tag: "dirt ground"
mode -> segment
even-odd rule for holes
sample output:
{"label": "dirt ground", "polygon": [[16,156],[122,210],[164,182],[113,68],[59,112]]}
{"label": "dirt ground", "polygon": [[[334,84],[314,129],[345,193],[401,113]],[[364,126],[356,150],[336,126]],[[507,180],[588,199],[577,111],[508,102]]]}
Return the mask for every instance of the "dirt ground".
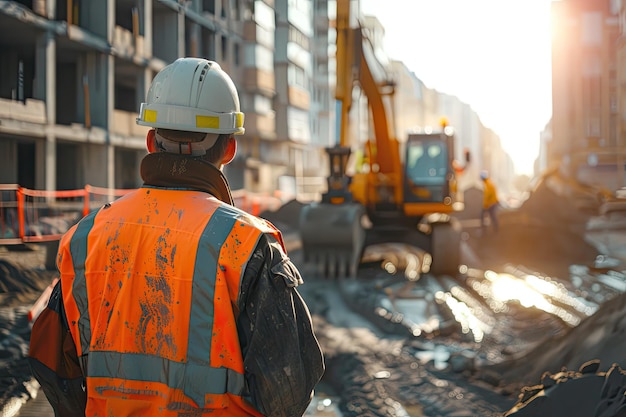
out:
{"label": "dirt ground", "polygon": [[[467,268],[454,277],[424,277],[402,297],[390,296],[407,281],[371,265],[359,270],[359,280],[328,280],[317,277],[303,265],[301,269],[306,284],[299,289],[310,307],[319,340],[325,353],[327,369],[307,416],[452,416],[571,416],[620,417],[626,415],[622,406],[626,384],[626,336],[626,297],[620,283],[626,283],[623,265],[598,266],[598,250],[584,239],[585,222],[598,211],[597,203],[587,190],[573,192],[561,182],[551,185],[546,180],[520,209],[500,212],[500,230],[483,232],[468,227],[462,241]],[[4,250],[0,254],[0,415],[17,415],[20,405],[31,399],[36,388],[25,360],[29,340],[28,307],[55,276],[43,267],[45,255],[41,250]],[[579,321],[569,325],[563,317],[510,301],[496,308],[479,295],[489,283],[489,271],[519,279],[537,275],[543,285],[554,284],[568,296],[552,302]],[[294,263],[302,260],[296,237],[301,202],[289,201],[277,211],[262,214],[284,231]],[[473,314],[464,319],[456,306],[470,306]],[[593,313],[576,312],[573,307],[579,301]]]}
{"label": "dirt ground", "polygon": [[[592,189],[570,184],[556,176],[545,178],[521,207],[515,210],[500,209],[500,230],[467,228],[463,243],[473,268],[509,274],[539,276],[543,285],[554,285],[568,294],[566,299],[553,298],[553,304],[580,302],[593,307],[593,314],[580,314],[572,326],[540,310],[511,304],[506,315],[493,315],[497,323],[479,345],[462,336],[458,323],[441,327],[432,334],[396,339],[388,335],[406,335],[407,324],[408,310],[389,308],[389,300],[379,284],[386,279],[380,271],[360,271],[362,282],[354,287],[309,279],[306,285],[329,366],[326,380],[340,398],[342,415],[479,416],[501,415],[522,416],[622,416],[626,378],[625,336],[626,280],[623,262],[618,260],[607,267],[597,262],[602,253],[585,238],[586,223],[599,213],[602,201]],[[297,225],[299,203],[291,202],[276,213],[265,213],[270,220],[286,228]],[[449,287],[439,276],[436,284],[452,290],[459,283],[467,289],[479,280],[467,273],[458,275]],[[345,312],[336,312],[335,294],[340,294],[351,310],[359,313],[358,318],[348,319]],[[414,359],[426,351],[435,358],[425,363]],[[437,366],[437,351],[448,357]],[[478,304],[479,297],[469,297]]]}
{"label": "dirt ground", "polygon": [[28,321],[28,312],[30,307],[53,278],[54,272],[45,270],[44,265],[45,252],[36,248],[24,247],[11,247],[11,250],[4,248],[0,248],[0,412],[3,417],[9,417],[36,394],[38,385],[32,378],[26,358],[30,336],[30,329]]}

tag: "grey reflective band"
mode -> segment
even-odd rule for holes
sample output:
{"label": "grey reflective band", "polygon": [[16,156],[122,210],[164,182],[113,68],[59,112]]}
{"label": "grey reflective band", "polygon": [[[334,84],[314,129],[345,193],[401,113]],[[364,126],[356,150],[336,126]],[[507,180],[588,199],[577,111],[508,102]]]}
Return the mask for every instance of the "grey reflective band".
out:
{"label": "grey reflective band", "polygon": [[[109,351],[93,351],[89,353],[88,368],[88,377],[105,378],[110,378],[161,383],[173,389],[183,389],[185,394],[201,407],[205,407],[205,395],[231,393],[235,395],[241,395],[245,385],[244,375],[226,368],[213,368],[206,364],[201,364],[191,361],[187,363],[176,362],[150,355]],[[120,392],[127,393],[127,387],[112,384],[111,386],[105,386],[99,385],[94,388],[101,394],[106,394],[105,391]],[[154,395],[157,393],[143,392],[145,394]]]}
{"label": "grey reflective band", "polygon": [[223,207],[219,207],[214,213],[203,231],[198,243],[195,262],[188,334],[188,344],[187,357],[191,360],[209,363],[211,353],[206,351],[206,347],[211,346],[212,340],[214,317],[214,303],[206,300],[214,301],[216,273],[221,249],[236,220],[235,215],[225,215]]}
{"label": "grey reflective band", "polygon": [[81,351],[83,355],[89,353],[91,337],[91,331],[85,275],[85,266],[88,248],[88,236],[94,224],[94,220],[98,211],[94,211],[80,221],[71,239],[69,246],[72,259],[75,276],[72,285],[72,293],[80,314],[78,325],[80,336]]}

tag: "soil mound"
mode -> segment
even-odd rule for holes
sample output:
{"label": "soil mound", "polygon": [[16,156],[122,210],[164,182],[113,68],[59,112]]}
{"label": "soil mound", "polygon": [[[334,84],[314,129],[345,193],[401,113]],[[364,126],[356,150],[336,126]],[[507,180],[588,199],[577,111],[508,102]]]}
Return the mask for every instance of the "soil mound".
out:
{"label": "soil mound", "polygon": [[591,360],[597,360],[601,363],[597,371],[606,372],[614,364],[618,364],[622,368],[626,368],[626,357],[623,353],[626,349],[626,314],[626,294],[621,294],[601,305],[596,313],[585,319],[577,326],[565,333],[556,337],[547,336],[545,340],[534,348],[514,359],[490,366],[483,369],[498,373],[504,384],[532,384],[545,372],[556,373],[566,369],[578,369],[582,364]]}
{"label": "soil mound", "polygon": [[501,266],[503,262],[522,264],[528,267],[556,277],[565,278],[569,276],[569,264],[592,264],[598,255],[599,251],[585,240],[585,232],[587,221],[598,212],[601,201],[591,190],[571,184],[557,174],[544,177],[536,186],[526,201],[517,209],[501,209],[498,215],[500,226],[498,233],[488,229],[478,233],[468,243],[474,252],[479,255],[486,267],[492,268]]}

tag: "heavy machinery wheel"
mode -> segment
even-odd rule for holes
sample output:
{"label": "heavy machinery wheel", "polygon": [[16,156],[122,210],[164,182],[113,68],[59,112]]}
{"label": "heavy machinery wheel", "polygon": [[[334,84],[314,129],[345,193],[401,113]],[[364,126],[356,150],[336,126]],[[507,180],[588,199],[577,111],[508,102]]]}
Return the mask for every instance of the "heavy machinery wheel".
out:
{"label": "heavy machinery wheel", "polygon": [[430,251],[432,258],[431,273],[437,275],[444,274],[456,276],[460,264],[461,240],[462,228],[459,221],[455,218],[445,214],[438,214],[425,217],[422,221],[430,230]]}
{"label": "heavy machinery wheel", "polygon": [[324,203],[312,203],[302,208],[300,216],[300,234],[305,264],[312,265],[319,274],[329,278],[356,277],[357,272],[363,250],[365,238],[365,231],[361,223],[366,211],[362,205],[355,203],[334,204]]}

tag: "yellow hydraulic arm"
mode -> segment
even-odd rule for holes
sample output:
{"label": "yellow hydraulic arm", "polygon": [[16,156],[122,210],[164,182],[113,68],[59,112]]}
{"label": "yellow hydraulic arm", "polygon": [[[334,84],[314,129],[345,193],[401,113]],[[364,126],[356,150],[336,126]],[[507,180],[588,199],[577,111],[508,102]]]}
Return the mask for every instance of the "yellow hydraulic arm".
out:
{"label": "yellow hydraulic arm", "polygon": [[340,146],[350,146],[349,136],[350,131],[349,114],[352,104],[353,89],[357,83],[366,95],[374,132],[374,142],[368,142],[367,153],[371,170],[366,178],[358,178],[354,185],[365,187],[365,191],[355,191],[356,196],[363,195],[368,202],[379,200],[378,186],[385,186],[393,190],[393,201],[399,204],[402,200],[402,168],[397,139],[390,134],[390,115],[385,105],[383,89],[391,87],[391,94],[393,94],[393,85],[386,80],[376,80],[372,71],[373,65],[377,64],[373,48],[363,37],[361,27],[352,27],[351,18],[350,0],[337,0],[337,48],[336,52],[337,72],[335,96],[340,106],[339,140]]}

